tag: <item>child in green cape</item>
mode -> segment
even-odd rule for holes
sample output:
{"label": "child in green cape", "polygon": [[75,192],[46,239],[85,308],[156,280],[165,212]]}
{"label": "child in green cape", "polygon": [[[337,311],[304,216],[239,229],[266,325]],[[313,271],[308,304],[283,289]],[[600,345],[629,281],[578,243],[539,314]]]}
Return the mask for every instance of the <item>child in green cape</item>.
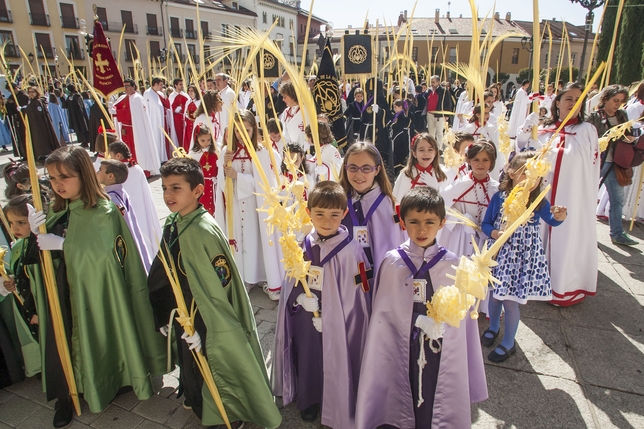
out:
{"label": "child in green cape", "polygon": [[[156,332],[146,284],[146,273],[128,227],[118,209],[109,199],[98,183],[94,168],[87,152],[81,148],[65,147],[54,151],[44,163],[55,195],[46,219],[43,213],[29,208],[29,222],[40,249],[51,251],[56,265],[56,284],[77,387],[88,403],[91,412],[98,413],[106,408],[122,387],[131,386],[139,400],[149,399],[153,394],[151,376],[164,374],[163,337]],[[58,399],[57,411],[54,417],[54,427],[67,427],[73,417],[71,400],[59,357],[47,304],[38,306],[40,341],[45,350],[43,365],[44,380],[48,400]],[[46,223],[48,233],[40,235],[38,227]],[[48,298],[43,289],[37,294],[42,302]]]}
{"label": "child in green cape", "polygon": [[151,268],[148,283],[157,328],[166,335],[173,331],[177,346],[180,375],[180,393],[187,397],[183,405],[191,407],[205,425],[220,425],[224,422],[200,373],[196,368],[191,350],[202,350],[206,356],[229,420],[234,429],[242,428],[244,421],[250,421],[262,427],[273,428],[280,426],[281,416],[274,402],[258,337],[253,312],[243,281],[235,264],[227,239],[213,218],[198,201],[204,190],[204,176],[198,161],[190,158],[177,158],[169,161],[161,167],[164,201],[173,214],[167,218],[160,248],[169,262],[172,257],[187,308],[196,307],[194,324],[196,331],[191,337],[186,334],[172,312],[177,306],[175,296],[159,256],[155,259]]}

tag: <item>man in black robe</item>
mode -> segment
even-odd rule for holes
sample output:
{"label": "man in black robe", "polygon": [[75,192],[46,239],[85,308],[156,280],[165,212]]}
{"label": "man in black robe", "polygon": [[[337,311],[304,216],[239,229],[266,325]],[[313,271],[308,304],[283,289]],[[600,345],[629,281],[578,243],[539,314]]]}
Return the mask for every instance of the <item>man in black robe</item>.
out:
{"label": "man in black robe", "polygon": [[[9,119],[9,125],[12,132],[12,137],[14,141],[13,148],[13,156],[18,157],[25,158],[25,127],[20,114],[20,110],[29,104],[29,98],[27,93],[14,84],[15,99],[13,96],[8,97],[6,103],[7,115]],[[7,82],[6,87],[7,91],[9,88],[9,82]]]}
{"label": "man in black robe", "polygon": [[30,101],[28,105],[22,113],[25,114],[29,122],[30,131],[34,155],[36,160],[43,160],[52,152],[60,147],[60,143],[52,123],[45,100],[41,95],[37,87],[32,86],[28,90]]}
{"label": "man in black robe", "polygon": [[77,142],[81,143],[81,147],[88,147],[90,141],[87,115],[82,97],[77,91],[74,85],[70,84],[67,87],[69,94],[65,102],[64,107],[68,110],[69,120],[69,125],[74,131],[77,137]]}

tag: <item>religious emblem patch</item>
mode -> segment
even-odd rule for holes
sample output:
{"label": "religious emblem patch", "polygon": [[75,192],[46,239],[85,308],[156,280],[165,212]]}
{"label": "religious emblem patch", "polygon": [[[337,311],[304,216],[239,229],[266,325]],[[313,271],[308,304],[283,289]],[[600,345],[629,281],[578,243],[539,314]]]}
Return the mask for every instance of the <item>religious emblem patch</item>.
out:
{"label": "religious emblem patch", "polygon": [[228,262],[226,258],[223,254],[218,254],[220,255],[215,256],[211,262],[219,279],[221,283],[224,288],[230,284],[232,277],[232,273]]}
{"label": "religious emblem patch", "polygon": [[114,253],[117,260],[122,268],[124,267],[124,264],[127,257],[127,246],[124,239],[121,235],[117,235],[114,245]]}

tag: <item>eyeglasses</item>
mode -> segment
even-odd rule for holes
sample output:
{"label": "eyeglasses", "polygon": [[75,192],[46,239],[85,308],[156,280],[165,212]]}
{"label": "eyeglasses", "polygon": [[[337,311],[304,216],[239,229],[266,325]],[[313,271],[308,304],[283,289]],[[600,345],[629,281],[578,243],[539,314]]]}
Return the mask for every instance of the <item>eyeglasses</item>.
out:
{"label": "eyeglasses", "polygon": [[380,166],[376,166],[368,165],[358,166],[354,164],[349,164],[345,166],[345,170],[352,173],[356,173],[360,171],[364,174],[369,174],[375,171]]}

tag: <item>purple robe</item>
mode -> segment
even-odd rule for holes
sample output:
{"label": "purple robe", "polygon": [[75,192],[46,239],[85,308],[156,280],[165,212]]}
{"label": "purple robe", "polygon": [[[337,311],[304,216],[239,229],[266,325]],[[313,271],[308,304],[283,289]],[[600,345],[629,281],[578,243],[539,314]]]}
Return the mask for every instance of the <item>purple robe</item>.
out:
{"label": "purple robe", "polygon": [[[359,264],[364,263],[364,269],[368,272],[370,265],[361,247],[355,240],[351,240],[341,251],[324,264],[324,277],[320,301],[322,322],[323,385],[322,404],[322,424],[333,428],[353,428],[359,375],[363,349],[366,338],[371,305],[370,294],[363,291],[363,284],[359,282],[360,275]],[[283,284],[277,319],[274,359],[271,378],[274,396],[282,396],[284,405],[291,403],[297,396],[296,387],[298,383],[293,358],[293,346],[288,339],[292,339],[297,326],[292,326],[291,307],[287,315],[286,309],[291,295],[297,295],[298,290],[303,293],[301,286],[294,288],[294,281],[287,279]],[[346,229],[341,225],[337,235],[322,242],[315,231],[309,234],[312,246],[319,246],[320,258],[324,258],[349,235]],[[312,325],[313,313],[309,313],[307,323]],[[305,330],[310,331],[306,325]]]}
{"label": "purple robe", "polygon": [[[387,424],[403,429],[415,428],[416,424],[410,379],[410,340],[413,312],[414,292],[410,281],[413,275],[397,251],[388,252],[382,263],[374,285],[373,296],[373,311],[364,352],[356,412],[356,429],[371,429]],[[470,403],[484,401],[488,396],[477,322],[467,315],[458,329],[448,325],[445,329],[435,392],[423,395],[426,401],[434,395],[432,428],[466,428],[471,426]],[[430,277],[435,290],[454,282],[445,275],[454,273],[452,266],[458,264],[458,258],[448,251],[430,271]],[[416,267],[420,267],[424,260],[429,260],[438,253],[438,245],[424,249],[407,240],[402,246]]]}
{"label": "purple robe", "polygon": [[[380,203],[367,223],[367,228],[370,246],[364,250],[374,269],[374,279],[377,275],[377,271],[387,252],[400,246],[405,240],[406,236],[400,225],[399,221],[392,202],[390,198],[385,197]],[[376,186],[361,196],[356,194],[352,196],[349,202],[348,210],[356,212],[356,207],[360,204],[360,209],[362,216],[356,213],[358,219],[362,221],[378,198],[381,193],[380,186]],[[351,212],[344,217],[342,224],[346,226],[352,237],[354,232],[354,223],[352,219]]]}
{"label": "purple robe", "polygon": [[105,190],[110,197],[112,201],[120,210],[130,230],[136,244],[144,266],[146,273],[150,271],[151,262],[154,258],[149,249],[149,245],[143,237],[141,230],[137,221],[136,215],[132,209],[132,207],[128,193],[124,189],[122,184],[113,184],[115,185],[106,186]]}

